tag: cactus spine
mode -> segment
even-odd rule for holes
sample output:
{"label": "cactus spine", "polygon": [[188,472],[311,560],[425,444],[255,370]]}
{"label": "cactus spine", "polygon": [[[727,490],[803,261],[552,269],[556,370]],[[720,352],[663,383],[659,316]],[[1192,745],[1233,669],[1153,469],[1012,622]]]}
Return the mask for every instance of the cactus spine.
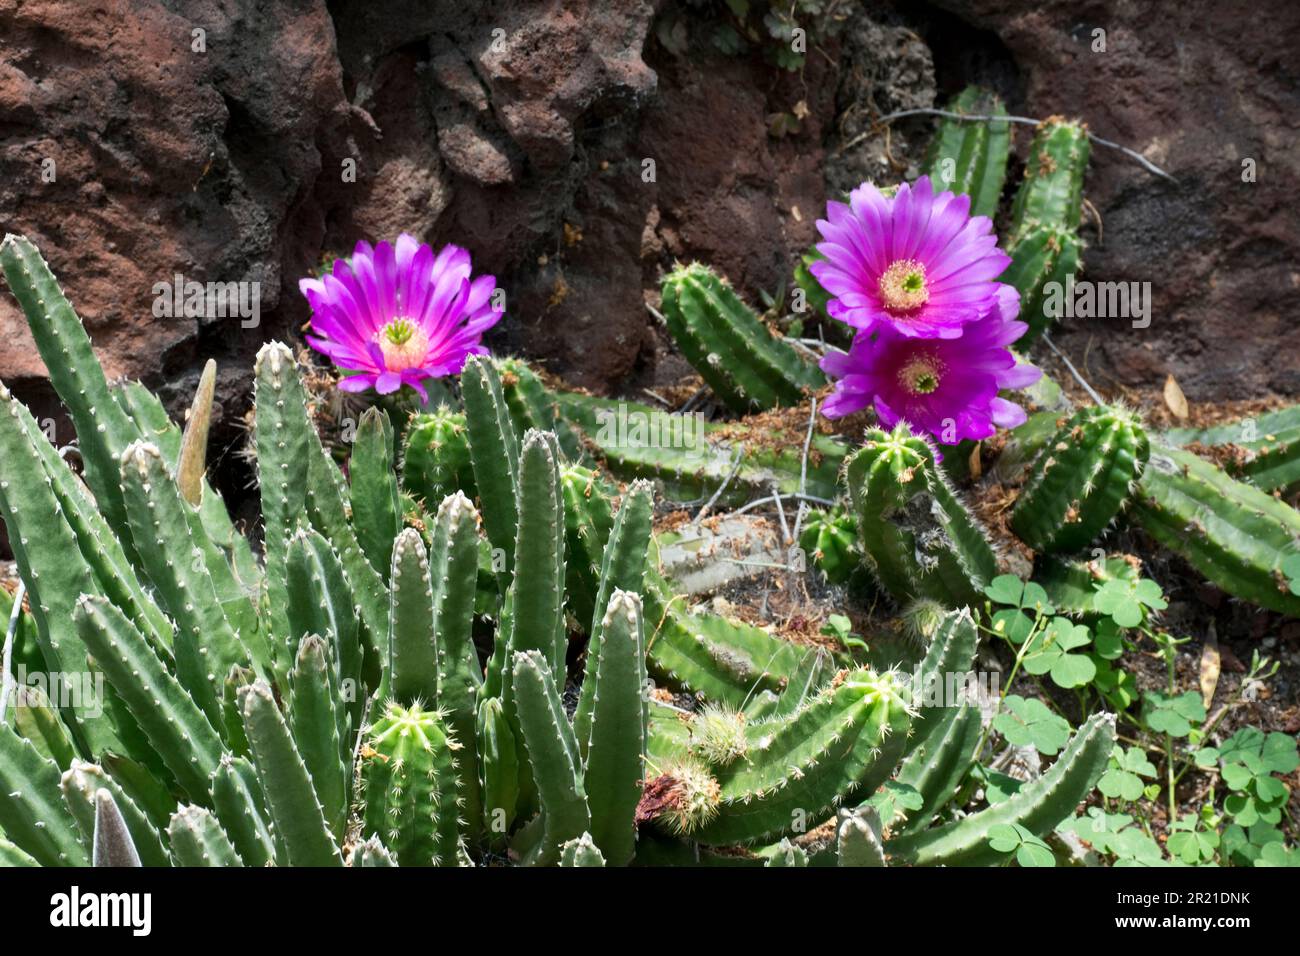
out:
{"label": "cactus spine", "polygon": [[996,575],[996,559],[983,530],[958,499],[934,461],[934,451],[925,440],[914,435],[903,421],[890,434],[878,429],[868,429],[862,449],[847,462],[846,473],[851,503],[857,514],[860,540],[869,564],[883,586],[900,602],[927,597],[953,608],[978,604],[983,587]]}
{"label": "cactus spine", "polygon": [[402,469],[402,483],[405,490],[431,507],[459,489],[472,498],[476,492],[467,436],[465,415],[444,405],[430,413],[418,414],[412,418],[405,441]]}
{"label": "cactus spine", "polygon": [[798,404],[803,399],[804,389],[817,388],[825,382],[819,369],[804,360],[787,342],[772,333],[742,301],[728,283],[705,266],[695,263],[677,267],[665,277],[662,287],[662,308],[669,330],[680,349],[722,401],[737,412]]}
{"label": "cactus spine", "polygon": [[1040,453],[1033,466],[1032,477],[1021,492],[1011,519],[1011,527],[1026,544],[1038,551],[1055,552],[1077,551],[1092,542],[1121,511],[1150,454],[1146,433],[1133,414],[1122,408],[1089,406],[1078,411],[1060,428]]}

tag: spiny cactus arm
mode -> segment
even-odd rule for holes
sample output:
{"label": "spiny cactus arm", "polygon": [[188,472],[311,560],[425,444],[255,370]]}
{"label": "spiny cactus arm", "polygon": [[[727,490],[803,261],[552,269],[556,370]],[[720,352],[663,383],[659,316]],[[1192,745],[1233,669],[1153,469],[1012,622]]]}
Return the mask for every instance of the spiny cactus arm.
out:
{"label": "spiny cactus arm", "polygon": [[461,388],[465,411],[466,429],[474,476],[482,507],[482,519],[488,539],[509,561],[514,557],[517,522],[517,485],[520,462],[520,445],[504,399],[496,370],[489,359],[469,356],[461,373]]}
{"label": "spiny cactus arm", "polygon": [[[292,352],[283,343],[273,342],[261,347],[256,358],[254,399],[255,407],[254,431],[258,480],[261,496],[266,564],[266,580],[273,634],[287,634],[287,559],[289,542],[305,509],[305,491],[308,479],[308,430],[305,393]],[[277,649],[281,670],[288,670],[287,656]]]}
{"label": "spiny cactus arm", "polygon": [[971,611],[964,609],[945,613],[917,670],[921,684],[912,686],[912,698],[917,711],[912,723],[912,734],[906,751],[910,754],[925,742],[946,710],[944,706],[927,705],[926,701],[932,697],[931,691],[938,691],[940,699],[944,699],[949,682],[971,671],[978,645],[979,636]]}
{"label": "spiny cactus arm", "polygon": [[114,398],[82,322],[68,302],[44,259],[29,240],[9,233],[0,245],[0,263],[11,290],[22,308],[53,385],[73,417],[88,482],[111,528],[129,541],[124,508],[117,479],[117,459],[129,442],[143,437]]}
{"label": "spiny cactus arm", "polygon": [[443,405],[432,412],[413,416],[406,432],[401,469],[402,487],[429,508],[459,489],[472,499],[477,494],[467,436],[465,414]]}
{"label": "spiny cactus arm", "polygon": [[467,497],[458,491],[443,500],[433,524],[429,564],[433,587],[434,632],[437,667],[437,700],[451,734],[461,746],[457,758],[469,842],[477,842],[483,817],[477,748],[476,718],[478,697],[483,677],[472,635],[478,563],[478,514]]}
{"label": "spiny cactus arm", "polygon": [[398,537],[394,546],[391,577],[387,667],[380,693],[381,699],[390,697],[408,706],[418,700],[431,702],[437,699],[437,662],[433,621],[433,594],[427,554],[419,531],[407,527]]}
{"label": "spiny cactus arm", "polygon": [[1041,776],[1026,784],[1015,794],[1003,801],[953,823],[890,840],[886,847],[892,861],[916,865],[980,866],[997,864],[1006,860],[1007,854],[989,847],[988,834],[991,827],[1001,824],[1018,824],[1038,836],[1044,836],[1074,811],[1093,788],[1107,765],[1115,740],[1115,717],[1105,714],[1093,714],[1079,729],[1053,765]]}
{"label": "spiny cactus arm", "polygon": [[37,685],[28,685],[22,689],[21,696],[13,703],[13,725],[20,736],[30,741],[42,755],[51,759],[63,770],[67,770],[76,756],[76,748],[68,731],[43,690]]}
{"label": "spiny cactus arm", "polygon": [[[783,680],[784,688],[771,707],[771,716],[782,716],[793,713],[817,692],[836,672],[835,662],[827,650],[813,645],[796,646],[799,656],[799,664]],[[755,701],[751,697],[749,705]]]}
{"label": "spiny cactus arm", "polygon": [[206,808],[186,804],[173,815],[168,828],[169,842],[177,864],[184,867],[244,867],[245,863],[215,817]]}
{"label": "spiny cactus arm", "polygon": [[839,867],[885,867],[886,863],[881,833],[881,821],[874,808],[864,805],[852,811],[841,810],[837,831],[837,861]]}
{"label": "spiny cactus arm", "polygon": [[1183,557],[1208,579],[1233,596],[1294,617],[1300,617],[1300,597],[1291,593],[1280,564],[1300,540],[1300,512],[1254,487],[1232,479],[1221,470],[1188,451],[1157,446],[1139,484],[1129,515],[1163,546]]}
{"label": "spiny cactus arm", "polygon": [[541,840],[529,855],[528,862],[539,865],[551,865],[558,859],[561,845],[590,831],[592,822],[583,781],[583,771],[577,743],[544,654],[535,650],[514,654],[513,683],[519,721],[542,808],[543,819]]}
{"label": "spiny cactus arm", "polygon": [[388,595],[383,579],[371,566],[361,548],[349,516],[349,495],[338,468],[324,449],[307,409],[300,373],[291,351],[283,343],[271,342],[261,348],[256,365],[256,403],[255,434],[263,499],[263,515],[267,530],[267,565],[281,570],[267,576],[276,634],[284,634],[287,626],[283,613],[284,591],[284,560],[288,542],[304,510],[312,526],[331,542],[340,557],[369,635],[384,636],[387,632]]}
{"label": "spiny cactus arm", "polygon": [[535,650],[545,652],[549,666],[562,674],[565,654],[562,623],[563,597],[563,504],[558,495],[558,465],[545,433],[531,432],[525,438],[520,452],[518,485],[519,499],[517,510],[519,521],[515,542],[513,615],[510,633],[510,648],[516,652]]}
{"label": "spiny cactus arm", "polygon": [[480,764],[480,775],[483,827],[495,845],[500,845],[514,822],[519,795],[520,768],[517,757],[523,748],[517,744],[500,697],[491,697],[480,700],[476,723],[477,751]]}
{"label": "spiny cactus arm", "polygon": [[292,736],[310,776],[328,824],[336,840],[341,842],[347,822],[351,774],[341,755],[346,746],[340,741],[338,711],[343,708],[337,686],[333,678],[333,666],[325,641],[317,635],[308,635],[302,639],[290,677],[292,695],[288,713]]}
{"label": "spiny cactus arm", "polygon": [[118,783],[98,765],[77,760],[61,777],[60,786],[65,805],[76,820],[88,846],[94,847],[95,830],[97,822],[97,794],[106,793],[112,797],[115,811],[130,834],[133,847],[142,865],[152,867],[166,867],[171,865],[171,857],[163,843],[158,829]]}
{"label": "spiny cactus arm", "polygon": [[289,866],[336,866],[342,863],[338,848],[331,836],[311,778],[267,683],[260,679],[240,690],[246,732],[261,787],[268,804],[278,838],[283,840]]}
{"label": "spiny cactus arm", "polygon": [[43,757],[25,740],[19,737],[8,726],[0,725],[0,827],[10,840],[44,866],[84,866],[89,862],[78,831],[77,822],[60,799],[60,771],[53,761]]}
{"label": "spiny cactus arm", "polygon": [[[1006,173],[1010,143],[1010,125],[1006,120],[968,121],[942,118],[926,155],[923,172],[931,177],[936,192],[949,190],[971,196],[970,215],[993,217],[997,210]],[[947,111],[967,114],[1005,116],[1007,112],[998,96],[974,86],[968,86],[948,104]]]}
{"label": "spiny cactus arm", "polygon": [[644,664],[641,602],[636,595],[617,589],[609,599],[607,612],[598,634],[597,667],[586,676],[594,683],[584,783],[591,812],[591,836],[610,865],[626,865],[633,856],[636,840],[635,813],[641,794],[646,748],[648,713],[645,697],[646,673]]}
{"label": "spiny cactus arm", "polygon": [[[36,448],[21,426],[24,410],[7,389],[0,385],[0,458],[4,463],[4,475],[0,479],[0,508],[12,550],[27,591],[42,657],[48,669],[62,673],[80,672],[86,652],[72,619],[77,594],[100,592],[99,585],[88,563],[71,558],[78,554],[78,542],[68,524],[65,511],[54,491]],[[122,748],[116,731],[107,715],[95,716],[91,710],[75,712],[70,708],[60,708],[82,754],[97,753],[104,749]]]}
{"label": "spiny cactus arm", "polygon": [[335,678],[341,696],[345,687],[352,693],[339,713],[339,733],[343,749],[350,754],[349,729],[359,726],[365,696],[362,691],[364,655],[357,611],[351,588],[339,556],[327,539],[313,529],[300,529],[290,544],[289,563],[289,636],[295,643],[307,634],[314,633],[326,638],[331,643]]}
{"label": "spiny cactus arm", "polygon": [[36,859],[15,844],[0,836],[0,868],[37,867],[41,865]]}
{"label": "spiny cactus arm", "polygon": [[922,807],[909,813],[908,832],[926,826],[957,792],[974,762],[982,728],[979,708],[971,703],[957,707],[941,708],[938,718],[934,720],[924,742],[913,749],[900,766],[896,778],[898,782],[913,787],[922,797]]}
{"label": "spiny cactus arm", "polygon": [[1037,129],[1026,161],[1024,179],[1017,191],[1012,208],[1012,232],[1019,233],[1032,223],[1045,223],[1069,229],[1077,228],[1081,215],[1083,180],[1090,153],[1090,141],[1083,123],[1052,117],[1040,124]]}
{"label": "spiny cactus arm", "polygon": [[688,712],[684,711],[652,698],[647,704],[648,716],[646,758],[652,773],[657,773],[664,767],[687,754],[691,746],[691,733]]}
{"label": "spiny cactus arm", "polygon": [[665,277],[662,285],[663,313],[670,332],[688,360],[729,407],[740,412],[796,404],[803,398],[803,389],[823,385],[824,377],[817,367],[805,361],[788,343],[773,334],[740,299],[729,284],[705,266],[695,263],[677,267]]}
{"label": "spiny cactus arm", "polygon": [[1146,465],[1150,447],[1144,429],[1132,413],[1120,408],[1090,406],[1077,411],[1048,442],[1033,465],[1032,476],[1021,491],[1010,521],[1011,527],[1026,544],[1038,551],[1067,552],[1082,549],[1098,536],[1119,513],[1129,497],[1130,488]]}
{"label": "spiny cactus arm", "polygon": [[644,601],[647,635],[646,648],[648,669],[672,687],[688,689],[710,700],[739,709],[752,697],[764,691],[783,692],[810,650],[777,638],[758,627],[707,613],[693,613],[685,607],[685,598],[673,596],[669,585],[655,573],[647,572]]}
{"label": "spiny cactus arm", "polygon": [[593,622],[603,553],[614,522],[610,501],[618,492],[611,484],[601,479],[598,472],[580,465],[569,464],[561,470],[561,488],[564,501],[566,554],[566,601],[569,612],[588,636]]}
{"label": "spiny cactus arm", "polygon": [[589,833],[584,833],[579,837],[565,842],[561,848],[559,867],[606,867],[606,861],[599,848]]}
{"label": "spiny cactus arm", "polygon": [[164,783],[166,776],[165,770],[158,774],[149,767],[133,759],[114,752],[105,752],[100,755],[99,763],[112,780],[120,786],[125,794],[142,811],[160,834],[178,804],[176,798]]}
{"label": "spiny cactus arm", "polygon": [[530,429],[555,433],[564,457],[573,462],[581,462],[586,457],[581,437],[561,415],[554,393],[547,389],[538,375],[522,359],[506,358],[496,362],[503,395],[509,410],[517,434],[523,435]]}
{"label": "spiny cactus arm", "polygon": [[790,842],[789,838],[783,838],[780,842],[766,852],[764,868],[804,868],[809,865],[808,854],[803,848]]}
{"label": "spiny cactus arm", "polygon": [[386,578],[390,570],[394,540],[401,529],[402,509],[398,484],[394,468],[394,436],[392,424],[384,410],[372,406],[361,414],[350,462],[352,519],[361,549],[375,571]]}
{"label": "spiny cactus arm", "polygon": [[381,836],[403,866],[458,865],[463,858],[459,781],[454,755],[460,744],[448,737],[439,713],[416,704],[407,708],[391,700],[367,733],[362,774],[365,798],[363,833]]}
{"label": "spiny cactus arm", "polygon": [[983,530],[956,497],[935,462],[933,451],[925,440],[914,435],[903,421],[891,433],[869,428],[862,448],[845,467],[851,501],[858,517],[859,536],[873,572],[888,591],[900,602],[926,596],[954,608],[980,603],[982,587],[996,574],[997,562]]}
{"label": "spiny cactus arm", "polygon": [[1017,349],[1026,349],[1056,320],[1049,294],[1049,283],[1063,290],[1078,270],[1083,246],[1075,228],[1043,223],[1032,223],[1012,233],[1005,247],[1012,260],[999,280],[1016,287],[1021,297],[1019,318],[1030,326],[1017,343]]}
{"label": "spiny cactus arm", "polygon": [[[653,507],[653,492],[648,483],[637,481],[627,490],[606,541],[602,543],[603,553],[599,581],[595,594],[594,608],[599,611],[599,617],[593,620],[590,628],[584,677],[573,721],[575,733],[584,756],[590,744],[591,718],[596,688],[595,676],[599,668],[599,656],[603,645],[600,640],[611,596],[620,590],[638,594],[644,589]],[[644,657],[644,632],[640,633],[642,644],[641,653]],[[592,495],[600,494],[599,490],[593,490]]]}
{"label": "spiny cactus arm", "polygon": [[264,805],[255,769],[246,758],[225,755],[211,779],[211,800],[216,816],[241,858],[250,867],[264,866],[277,860],[277,846],[266,820],[268,813]]}
{"label": "spiny cactus arm", "polygon": [[122,455],[120,471],[124,502],[139,559],[163,605],[177,624],[173,645],[177,677],[215,726],[219,721],[220,684],[232,666],[249,666],[251,656],[231,627],[215,592],[202,544],[194,538],[188,512],[192,508],[185,502],[157,447],[133,442]]}
{"label": "spiny cactus arm", "polygon": [[207,799],[207,777],[217,766],[225,748],[217,732],[197,704],[172,675],[135,626],[117,608],[101,598],[83,595],[78,601],[73,615],[84,645],[134,719],[147,735],[149,743],[186,793],[196,802]]}
{"label": "spiny cactus arm", "polygon": [[1234,422],[1202,429],[1187,428],[1170,430],[1161,436],[1162,443],[1182,447],[1197,443],[1205,449],[1225,451],[1223,466],[1227,473],[1266,492],[1278,490],[1286,497],[1300,489],[1300,403]]}
{"label": "spiny cactus arm", "polygon": [[814,434],[804,483],[802,446],[774,446],[770,434],[758,432],[748,437],[743,426],[732,423],[700,423],[697,419],[634,403],[563,392],[556,397],[566,418],[583,431],[612,473],[623,481],[643,478],[661,482],[667,497],[682,501],[711,496],[729,479],[718,504],[742,504],[760,494],[771,494],[774,485],[784,496],[800,493],[830,499],[838,496],[839,469],[850,448],[829,435]]}
{"label": "spiny cactus arm", "polygon": [[841,676],[792,716],[747,725],[748,756],[718,773],[722,793],[717,817],[695,835],[700,842],[713,845],[770,840],[794,831],[802,823],[808,830],[822,821],[838,802],[855,789],[871,793],[893,770],[906,738],[909,720],[905,692],[891,676],[856,670]]}
{"label": "spiny cactus arm", "polygon": [[360,867],[390,868],[399,866],[397,861],[376,835],[354,845],[350,858],[350,867]]}
{"label": "spiny cactus arm", "polygon": [[93,834],[92,867],[120,867],[139,868],[142,864],[131,835],[110,791],[103,790],[97,792],[95,800],[95,813]]}

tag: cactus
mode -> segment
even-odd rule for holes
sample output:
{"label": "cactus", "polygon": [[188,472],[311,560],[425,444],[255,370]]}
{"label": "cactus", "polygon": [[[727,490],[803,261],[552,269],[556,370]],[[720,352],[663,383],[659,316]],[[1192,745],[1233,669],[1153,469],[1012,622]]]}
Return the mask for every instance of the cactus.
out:
{"label": "cactus", "polygon": [[559,393],[556,398],[565,417],[586,436],[609,471],[620,480],[649,479],[661,484],[666,497],[684,501],[709,498],[726,482],[718,505],[740,504],[776,489],[784,495],[797,494],[802,486],[808,495],[830,499],[838,494],[838,471],[849,447],[827,435],[814,433],[804,480],[801,444],[775,442],[770,432],[748,429],[743,423],[727,424],[706,423],[635,403],[596,398],[574,393]]}
{"label": "cactus", "polygon": [[886,846],[891,861],[916,865],[991,865],[1005,861],[1007,854],[989,846],[988,833],[993,826],[1015,823],[1039,837],[1047,834],[1072,812],[1093,788],[1105,769],[1115,743],[1114,717],[1107,715],[1093,715],[1078,730],[1049,770],[1003,801],[952,823],[889,840]]}
{"label": "cactus", "polygon": [[[937,191],[946,190],[971,196],[970,215],[993,217],[997,210],[1005,178],[1010,144],[1010,125],[1005,121],[967,121],[943,118],[924,158],[923,173],[929,175]],[[1005,109],[998,96],[973,86],[963,89],[947,106],[948,111],[965,114],[1005,116]]]}
{"label": "cactus", "polygon": [[934,461],[934,451],[924,439],[914,435],[902,421],[890,434],[878,429],[868,429],[862,449],[847,462],[846,472],[850,501],[857,514],[860,541],[871,568],[883,586],[901,603],[924,596],[953,608],[979,604],[983,588],[996,574],[996,559],[983,530],[958,499]]}
{"label": "cactus", "polygon": [[1130,512],[1132,519],[1162,545],[1185,559],[1203,575],[1232,596],[1295,617],[1300,617],[1300,597],[1292,592],[1280,565],[1300,547],[1300,512],[1255,487],[1235,480],[1221,470],[1188,451],[1158,446],[1151,452],[1151,461],[1138,485]]}
{"label": "cactus", "polygon": [[[775,839],[798,830],[805,823],[811,829],[856,788],[869,794],[892,772],[907,738],[909,719],[907,693],[891,675],[857,671],[839,673],[830,684],[790,714],[745,724],[746,756],[709,768],[717,784],[717,804],[691,817],[671,817],[673,828],[685,831],[701,843],[717,845]],[[693,774],[665,772],[676,781],[700,780],[691,789],[704,796],[711,790],[699,771],[704,757],[687,758]],[[685,803],[685,797],[674,800],[674,807]]]}
{"label": "cactus", "polygon": [[1082,203],[1082,185],[1090,151],[1090,141],[1082,124],[1053,117],[1038,126],[1026,164],[1024,180],[1016,193],[1011,212],[1012,222],[1006,250],[1013,260],[1000,279],[1018,288],[1021,295],[1020,319],[1030,326],[1020,341],[1022,350],[1049,326],[1054,318],[1047,306],[1046,284],[1055,283],[1063,289],[1070,284],[1078,268],[1082,245],[1078,232]]}
{"label": "cactus", "polygon": [[667,326],[679,348],[723,402],[735,411],[744,412],[798,404],[803,399],[805,389],[816,389],[825,383],[820,370],[806,361],[785,340],[773,334],[741,300],[727,282],[705,266],[696,263],[677,267],[663,279],[662,306]]}
{"label": "cactus", "polygon": [[362,775],[365,797],[364,836],[378,836],[402,866],[425,865],[457,865],[463,855],[459,776],[456,771],[455,752],[460,746],[448,733],[442,714],[416,703],[407,706],[391,700],[368,731],[363,752]]}
{"label": "cactus", "polygon": [[1040,551],[1063,552],[1078,551],[1092,542],[1120,513],[1150,454],[1146,433],[1134,414],[1123,408],[1092,406],[1078,410],[1050,439],[1034,463],[1030,481],[1022,489],[1011,517],[1011,527],[1028,546]]}
{"label": "cactus", "polygon": [[472,498],[476,492],[467,436],[465,415],[444,405],[432,412],[414,415],[407,432],[402,463],[402,487],[419,500],[432,505],[458,490]]}
{"label": "cactus", "polygon": [[813,510],[807,514],[799,545],[831,583],[842,584],[847,582],[860,561],[857,555],[856,523],[853,517],[837,507],[829,510]]}
{"label": "cactus", "polygon": [[1163,443],[1194,450],[1215,460],[1231,476],[1267,492],[1279,491],[1288,498],[1300,489],[1300,405],[1291,405],[1280,409],[1226,424],[1199,429],[1191,428],[1173,429],[1160,436]]}

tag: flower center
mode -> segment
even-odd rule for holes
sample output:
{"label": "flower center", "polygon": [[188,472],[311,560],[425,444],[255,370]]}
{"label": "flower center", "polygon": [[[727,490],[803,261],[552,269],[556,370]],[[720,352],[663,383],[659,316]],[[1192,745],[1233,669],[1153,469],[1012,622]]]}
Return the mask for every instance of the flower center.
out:
{"label": "flower center", "polygon": [[900,386],[911,395],[919,396],[932,394],[938,389],[944,368],[941,362],[932,357],[918,357],[911,360],[898,371],[898,379]]}
{"label": "flower center", "polygon": [[893,311],[910,311],[925,305],[929,298],[924,265],[916,259],[895,260],[881,276],[879,282],[879,288],[886,309]]}
{"label": "flower center", "polygon": [[419,324],[407,318],[398,318],[391,321],[380,329],[374,337],[384,357],[386,367],[390,371],[400,371],[422,365],[427,357],[430,339]]}

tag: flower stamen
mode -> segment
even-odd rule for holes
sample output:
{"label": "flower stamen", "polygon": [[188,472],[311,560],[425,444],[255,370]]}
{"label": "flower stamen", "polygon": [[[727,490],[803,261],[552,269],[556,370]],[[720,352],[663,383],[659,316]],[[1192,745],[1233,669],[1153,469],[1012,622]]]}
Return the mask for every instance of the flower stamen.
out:
{"label": "flower stamen", "polygon": [[938,388],[945,370],[943,363],[933,356],[918,356],[910,361],[898,371],[898,384],[909,394],[916,396],[933,394]]}
{"label": "flower stamen", "polygon": [[428,336],[419,323],[403,316],[386,323],[375,335],[375,340],[384,356],[386,367],[393,372],[421,366],[427,357],[430,342]]}
{"label": "flower stamen", "polygon": [[919,308],[927,303],[929,298],[924,264],[912,258],[894,261],[879,278],[879,289],[885,308],[892,312],[908,312]]}

